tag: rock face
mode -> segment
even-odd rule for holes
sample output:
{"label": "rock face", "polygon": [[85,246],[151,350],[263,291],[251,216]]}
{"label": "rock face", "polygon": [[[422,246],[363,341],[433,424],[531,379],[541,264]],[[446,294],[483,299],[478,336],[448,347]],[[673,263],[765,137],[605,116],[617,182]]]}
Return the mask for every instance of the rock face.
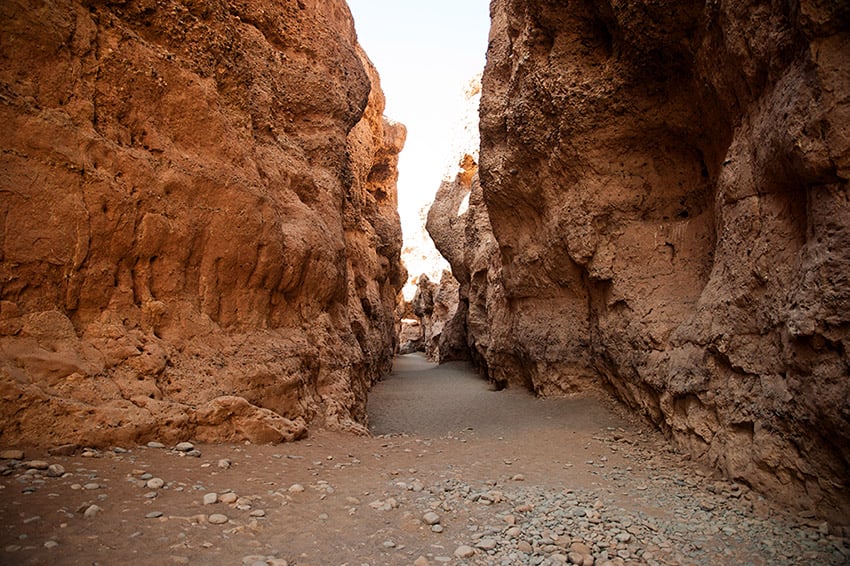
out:
{"label": "rock face", "polygon": [[0,444],[102,444],[175,439],[278,441],[303,436],[308,422],[362,431],[367,388],[391,365],[396,339],[394,312],[397,293],[405,278],[399,259],[401,240],[395,189],[397,156],[404,142],[405,128],[382,119],[384,100],[374,68],[357,43],[351,16],[343,0],[180,2],[58,0],[45,3],[24,0],[0,5],[0,117],[0,160]]}
{"label": "rock face", "polygon": [[462,303],[459,299],[459,283],[449,271],[443,271],[439,282],[432,282],[425,273],[418,278],[417,289],[411,305],[417,323],[415,327],[419,332],[417,341],[408,348],[412,351],[423,351],[430,360],[440,363],[455,360],[467,360],[466,318]]}
{"label": "rock face", "polygon": [[844,522],[850,517],[850,233],[850,66],[850,10],[844,2],[641,2],[621,0],[563,2],[494,0],[490,7],[493,20],[481,106],[480,192],[472,182],[463,249],[445,251],[468,301],[468,342],[489,378],[504,384],[522,384],[545,395],[604,385],[663,429],[698,459],[762,491]]}

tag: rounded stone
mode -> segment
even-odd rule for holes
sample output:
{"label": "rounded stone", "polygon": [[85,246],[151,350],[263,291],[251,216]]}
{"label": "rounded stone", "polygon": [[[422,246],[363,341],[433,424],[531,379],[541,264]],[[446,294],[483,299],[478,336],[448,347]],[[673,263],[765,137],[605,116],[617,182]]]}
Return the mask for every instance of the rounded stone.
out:
{"label": "rounded stone", "polygon": [[212,524],[224,524],[228,522],[228,517],[222,514],[211,514],[208,519],[208,522]]}
{"label": "rounded stone", "polygon": [[65,473],[65,469],[62,465],[58,464],[53,464],[48,466],[46,475],[49,477],[61,477]]}
{"label": "rounded stone", "polygon": [[238,496],[232,492],[221,494],[218,498],[219,501],[225,504],[233,504],[238,500]]}

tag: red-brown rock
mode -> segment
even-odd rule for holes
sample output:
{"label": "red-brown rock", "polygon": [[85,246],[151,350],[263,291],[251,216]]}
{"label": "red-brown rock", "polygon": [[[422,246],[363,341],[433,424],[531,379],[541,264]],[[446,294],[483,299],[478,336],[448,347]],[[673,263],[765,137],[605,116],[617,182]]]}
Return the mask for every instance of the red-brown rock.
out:
{"label": "red-brown rock", "polygon": [[102,444],[178,438],[275,441],[302,436],[306,422],[362,431],[366,389],[390,366],[395,346],[394,299],[405,277],[399,259],[401,238],[395,198],[396,161],[406,135],[403,126],[385,122],[377,74],[357,43],[351,16],[343,0],[181,2],[177,1],[20,0],[0,5],[0,148],[0,434],[0,444]]}
{"label": "red-brown rock", "polygon": [[850,70],[850,14],[845,3],[801,2],[566,2],[495,0],[491,6],[493,24],[482,91],[480,176],[485,209],[498,247],[495,255],[478,254],[478,267],[465,266],[471,275],[469,336],[493,380],[524,384],[542,393],[576,390],[603,384],[666,431],[695,457],[768,494],[842,521],[850,517],[850,412],[850,192]]}

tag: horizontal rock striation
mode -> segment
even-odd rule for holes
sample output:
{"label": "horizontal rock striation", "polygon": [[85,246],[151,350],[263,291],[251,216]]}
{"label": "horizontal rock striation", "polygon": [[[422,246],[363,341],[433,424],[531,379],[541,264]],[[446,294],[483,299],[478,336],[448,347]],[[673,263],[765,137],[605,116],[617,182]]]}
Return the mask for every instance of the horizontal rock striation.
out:
{"label": "horizontal rock striation", "polygon": [[395,344],[395,298],[405,278],[399,258],[401,243],[395,188],[397,158],[405,139],[405,128],[382,119],[384,101],[375,70],[358,45],[350,12],[342,0],[184,2],[180,1],[19,0],[0,5],[0,150],[0,444],[120,444],[152,439],[281,441],[304,436],[308,423],[363,431],[366,390],[391,365]]}
{"label": "horizontal rock striation", "polygon": [[850,11],[845,4],[804,0],[800,2],[563,2],[495,0],[490,7],[493,20],[481,105],[480,199],[472,190],[462,260],[451,260],[461,286],[468,285],[468,341],[489,377],[504,384],[522,384],[544,394],[568,392],[603,384],[669,434],[694,457],[759,490],[845,523],[850,519],[850,253],[850,68]]}

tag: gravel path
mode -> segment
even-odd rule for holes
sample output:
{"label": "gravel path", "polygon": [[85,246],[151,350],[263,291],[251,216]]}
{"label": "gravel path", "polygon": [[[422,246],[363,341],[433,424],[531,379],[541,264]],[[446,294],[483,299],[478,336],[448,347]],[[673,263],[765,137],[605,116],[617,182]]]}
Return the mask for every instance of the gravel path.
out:
{"label": "gravel path", "polygon": [[837,565],[850,564],[850,545],[837,528],[808,515],[787,512],[745,488],[692,467],[658,434],[630,418],[602,396],[540,401],[521,391],[492,391],[463,364],[432,365],[414,355],[400,358],[392,375],[374,388],[369,405],[373,438],[323,432],[297,443],[272,446],[151,443],[129,449],[40,451],[0,446],[0,564],[227,564],[256,566],[461,564],[534,565],[580,564],[600,566],[635,564]]}

